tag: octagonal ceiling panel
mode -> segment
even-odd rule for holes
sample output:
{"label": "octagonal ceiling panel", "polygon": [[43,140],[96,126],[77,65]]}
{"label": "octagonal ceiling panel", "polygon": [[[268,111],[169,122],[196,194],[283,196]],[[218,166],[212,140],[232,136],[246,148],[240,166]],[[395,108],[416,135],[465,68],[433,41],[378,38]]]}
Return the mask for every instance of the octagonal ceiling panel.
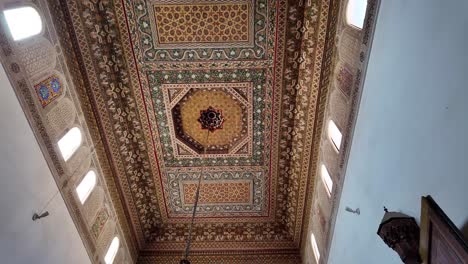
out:
{"label": "octagonal ceiling panel", "polygon": [[[114,203],[123,205],[118,219],[131,224],[124,230],[144,255],[172,254],[176,256],[184,249],[198,178],[202,177],[199,209],[193,230],[194,234],[193,251],[204,254],[226,251],[298,254],[304,216],[311,207],[306,204],[314,187],[309,184],[315,170],[313,140],[317,135],[317,122],[323,113],[319,97],[322,68],[327,30],[329,1],[245,0],[144,0],[102,1],[96,4],[92,1],[66,0],[65,7],[71,18],[71,31],[76,41],[76,53],[83,65],[89,90],[82,95],[92,102],[97,126],[106,147],[106,154],[99,158],[111,163],[115,186],[112,192]],[[199,121],[201,113],[211,107],[222,115],[222,125],[210,133]]]}
{"label": "octagonal ceiling panel", "polygon": [[[244,82],[242,83],[221,83],[165,84],[161,85],[168,126],[170,132],[173,154],[176,158],[219,157],[249,157],[252,153],[253,93],[253,82]],[[201,112],[211,107],[219,111],[223,118],[222,127],[210,133],[200,123]],[[205,74],[207,80],[209,75]],[[157,102],[162,101],[157,98]]]}

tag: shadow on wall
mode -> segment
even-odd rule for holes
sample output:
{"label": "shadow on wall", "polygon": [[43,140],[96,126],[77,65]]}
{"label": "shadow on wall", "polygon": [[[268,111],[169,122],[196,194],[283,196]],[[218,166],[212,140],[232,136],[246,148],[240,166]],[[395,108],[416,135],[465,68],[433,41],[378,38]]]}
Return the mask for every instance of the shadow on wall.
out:
{"label": "shadow on wall", "polygon": [[461,229],[461,233],[462,233],[466,241],[468,241],[468,220],[467,220],[464,225],[463,225]]}

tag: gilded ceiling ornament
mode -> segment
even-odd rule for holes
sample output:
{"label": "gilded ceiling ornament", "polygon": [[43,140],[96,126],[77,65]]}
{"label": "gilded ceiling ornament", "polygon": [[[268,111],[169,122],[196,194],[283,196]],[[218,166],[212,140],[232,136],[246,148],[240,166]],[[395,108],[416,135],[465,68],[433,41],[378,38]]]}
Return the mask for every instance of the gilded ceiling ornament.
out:
{"label": "gilded ceiling ornament", "polygon": [[[79,56],[89,74],[83,96],[96,105],[96,129],[105,136],[106,156],[101,156],[114,167],[117,186],[112,197],[128,217],[122,216],[125,232],[139,251],[148,249],[148,256],[142,256],[142,263],[153,258],[165,259],[169,256],[178,262],[188,233],[195,237],[194,246],[200,254],[192,257],[191,261],[231,249],[246,254],[232,256],[237,259],[252,254],[290,254],[294,260],[299,259],[298,246],[301,238],[304,215],[308,213],[311,170],[309,162],[315,148],[313,144],[322,111],[318,111],[321,71],[327,30],[329,3],[313,2],[309,7],[298,1],[273,0],[197,1],[193,4],[186,0],[130,1],[103,1],[99,7],[93,1],[66,0]],[[196,224],[189,232],[196,182],[204,167]],[[298,50],[314,51],[300,69],[293,57]],[[309,20],[311,36],[305,40],[295,26]],[[205,17],[185,17],[200,13],[200,5],[208,9]],[[202,95],[206,95],[206,105],[193,101]],[[210,134],[210,145],[196,135]],[[182,22],[178,24],[164,24],[165,19]],[[276,263],[296,263],[283,261],[275,257]],[[293,87],[298,83],[303,83],[298,91]],[[193,133],[186,128],[197,125]],[[226,98],[227,104],[215,98]],[[158,7],[165,13],[155,12]],[[221,128],[217,133],[207,133]]]}
{"label": "gilded ceiling ornament", "polygon": [[198,120],[201,124],[202,129],[207,129],[211,132],[213,132],[218,129],[222,129],[223,128],[224,118],[221,110],[214,109],[211,105],[208,109],[200,111],[200,117]]}

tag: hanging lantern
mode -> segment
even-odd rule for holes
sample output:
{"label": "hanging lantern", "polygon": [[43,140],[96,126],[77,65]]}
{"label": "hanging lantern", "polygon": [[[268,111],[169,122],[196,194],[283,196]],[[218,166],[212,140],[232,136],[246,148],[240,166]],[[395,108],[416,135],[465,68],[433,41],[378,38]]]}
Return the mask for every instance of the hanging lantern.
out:
{"label": "hanging lantern", "polygon": [[[220,110],[216,110],[210,106],[208,109],[200,111],[200,117],[198,120],[202,125],[202,129],[207,129],[206,140],[208,146],[208,141],[210,132],[213,132],[218,129],[221,129],[224,121]],[[200,187],[202,182],[205,162],[202,159],[202,164],[197,186],[191,220],[189,227],[188,236],[186,242],[186,246],[184,256],[179,263],[182,264],[192,264],[188,259],[190,253],[190,249],[192,240],[192,228],[194,224],[195,219],[200,195]],[[206,147],[203,147],[203,154],[206,155]]]}
{"label": "hanging lantern", "polygon": [[398,253],[402,261],[407,264],[421,264],[422,262],[419,253],[419,236],[420,230],[414,218],[398,212],[388,212],[387,208],[384,207],[385,213],[377,233],[389,247]]}

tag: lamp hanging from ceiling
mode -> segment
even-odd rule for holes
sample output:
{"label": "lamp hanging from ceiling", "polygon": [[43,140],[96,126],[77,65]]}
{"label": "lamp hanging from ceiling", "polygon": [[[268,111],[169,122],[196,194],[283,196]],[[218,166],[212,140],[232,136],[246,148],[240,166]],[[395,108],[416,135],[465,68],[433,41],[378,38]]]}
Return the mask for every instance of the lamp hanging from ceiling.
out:
{"label": "lamp hanging from ceiling", "polygon": [[194,223],[199,200],[200,192],[200,188],[203,176],[205,164],[203,157],[206,155],[206,150],[208,145],[209,136],[210,132],[212,133],[219,129],[223,129],[224,118],[221,111],[210,106],[205,110],[200,110],[200,117],[197,121],[201,123],[201,128],[207,130],[206,139],[206,146],[203,146],[203,154],[201,158],[201,168],[196,191],[195,198],[189,230],[188,235],[186,242],[184,257],[180,260],[179,264],[192,264],[188,259],[190,253],[190,249],[192,240],[192,230]]}
{"label": "lamp hanging from ceiling", "polygon": [[422,263],[419,253],[419,236],[420,230],[414,218],[398,212],[390,212],[384,207],[385,213],[378,230],[377,233],[388,246],[398,253],[402,261],[406,264],[418,264]]}

